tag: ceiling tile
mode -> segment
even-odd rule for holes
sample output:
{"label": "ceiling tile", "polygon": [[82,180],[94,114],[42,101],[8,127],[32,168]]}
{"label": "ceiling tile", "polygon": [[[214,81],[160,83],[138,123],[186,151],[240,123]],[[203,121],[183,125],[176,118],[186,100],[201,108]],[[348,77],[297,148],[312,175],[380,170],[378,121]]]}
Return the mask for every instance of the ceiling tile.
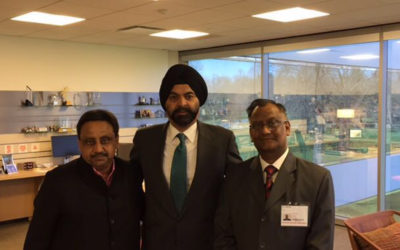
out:
{"label": "ceiling tile", "polygon": [[52,39],[61,40],[65,40],[76,37],[92,35],[100,32],[104,32],[105,30],[101,28],[95,28],[82,25],[78,26],[80,27],[67,26],[63,27],[58,27],[32,32],[26,36],[40,38]]}
{"label": "ceiling tile", "polygon": [[30,34],[33,32],[49,29],[48,25],[30,23],[26,23],[15,21],[9,20],[5,20],[5,21],[0,22],[0,34],[5,35],[16,35],[20,36]]}
{"label": "ceiling tile", "polygon": [[112,14],[103,16],[91,19],[86,21],[87,25],[92,27],[94,28],[98,27],[102,27],[106,29],[114,30],[116,31],[120,29],[136,25],[142,25],[148,21],[152,21],[154,17],[147,15],[131,15],[127,13],[114,13]]}
{"label": "ceiling tile", "polygon": [[151,0],[64,0],[64,2],[71,2],[69,3],[84,5],[93,7],[97,8],[101,8],[113,10],[123,10],[137,6],[150,3],[153,1]]}
{"label": "ceiling tile", "polygon": [[[272,39],[356,28],[389,23],[400,23],[400,0],[262,0],[160,0],[156,2],[148,0],[20,0],[0,0],[0,35],[10,35],[100,44],[111,44],[122,46],[177,50],[186,50],[219,46]],[[282,23],[254,18],[250,15],[268,11],[281,9],[297,6],[329,12],[330,16],[289,23]],[[34,10],[38,10],[87,18],[86,21],[62,27],[11,21],[10,18]],[[138,34],[126,32],[118,32],[119,29],[137,25],[164,29],[181,28],[209,32],[211,35],[202,38],[181,40],[151,37],[146,34]]]}
{"label": "ceiling tile", "polygon": [[351,12],[355,10],[366,8],[369,8],[373,9],[381,5],[378,0],[364,0],[361,5],[359,1],[337,0],[333,0],[329,1],[325,1],[308,5],[306,7],[326,12],[331,14],[346,13]]}
{"label": "ceiling tile", "polygon": [[106,14],[114,12],[110,9],[94,7],[86,5],[79,3],[74,3],[63,1],[61,1],[46,7],[41,8],[39,11],[42,11],[48,13],[54,14],[67,15],[89,19],[93,18],[97,16],[105,15]]}
{"label": "ceiling tile", "polygon": [[54,0],[36,0],[32,1],[26,0],[4,0],[0,1],[0,8],[11,8],[18,9],[35,10],[40,8],[54,3],[59,2],[60,1]]}

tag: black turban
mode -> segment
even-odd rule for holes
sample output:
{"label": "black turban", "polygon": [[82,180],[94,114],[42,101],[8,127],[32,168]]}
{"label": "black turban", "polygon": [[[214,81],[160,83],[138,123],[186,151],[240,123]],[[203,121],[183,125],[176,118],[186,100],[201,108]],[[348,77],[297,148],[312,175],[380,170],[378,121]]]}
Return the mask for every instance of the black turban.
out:
{"label": "black turban", "polygon": [[169,69],[163,79],[160,88],[159,92],[160,102],[165,111],[166,110],[165,105],[167,99],[174,85],[179,84],[188,84],[195,93],[200,103],[200,107],[204,104],[208,96],[208,92],[206,84],[204,80],[200,74],[193,68],[187,65],[181,64],[176,64]]}

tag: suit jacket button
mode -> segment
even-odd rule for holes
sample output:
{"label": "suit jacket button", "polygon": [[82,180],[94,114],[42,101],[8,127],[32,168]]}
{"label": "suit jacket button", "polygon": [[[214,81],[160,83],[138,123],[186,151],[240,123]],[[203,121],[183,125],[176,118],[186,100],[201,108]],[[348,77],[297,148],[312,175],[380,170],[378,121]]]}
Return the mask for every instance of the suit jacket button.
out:
{"label": "suit jacket button", "polygon": [[265,247],[265,243],[262,242],[262,244],[261,242],[259,247],[262,249],[266,248]]}
{"label": "suit jacket button", "polygon": [[265,221],[265,217],[263,215],[261,218],[261,222],[264,222]]}

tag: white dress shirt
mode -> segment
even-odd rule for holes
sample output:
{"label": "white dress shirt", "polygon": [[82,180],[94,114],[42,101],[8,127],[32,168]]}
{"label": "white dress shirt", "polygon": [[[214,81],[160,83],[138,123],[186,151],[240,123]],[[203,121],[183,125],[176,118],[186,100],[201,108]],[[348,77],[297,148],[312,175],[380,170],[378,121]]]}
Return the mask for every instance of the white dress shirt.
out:
{"label": "white dress shirt", "polygon": [[272,179],[273,183],[274,183],[276,178],[283,163],[288,153],[289,149],[288,147],[285,152],[273,163],[268,163],[262,159],[261,154],[259,157],[263,173],[263,179],[265,184],[266,182],[266,173],[264,170],[268,165],[272,165],[279,171],[277,171],[273,174]]}
{"label": "white dress shirt", "polygon": [[[183,132],[186,138],[185,142],[187,150],[187,191],[189,189],[194,177],[196,167],[197,153],[198,132],[197,127],[197,122],[196,122]],[[163,171],[168,185],[170,185],[170,180],[171,170],[174,153],[176,148],[180,142],[176,135],[180,132],[174,127],[170,123],[167,129],[166,139],[164,151],[163,164]]]}

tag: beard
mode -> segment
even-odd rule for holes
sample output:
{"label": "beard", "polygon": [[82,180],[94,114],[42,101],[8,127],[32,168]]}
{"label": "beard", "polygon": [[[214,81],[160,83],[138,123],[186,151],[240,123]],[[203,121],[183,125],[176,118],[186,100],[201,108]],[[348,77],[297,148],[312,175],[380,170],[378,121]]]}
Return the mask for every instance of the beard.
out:
{"label": "beard", "polygon": [[[195,119],[199,111],[199,109],[195,110],[191,110],[190,108],[181,107],[176,109],[171,113],[168,114],[172,121],[176,124],[181,127],[185,127],[191,124]],[[182,115],[183,114],[178,114],[181,112],[186,112],[186,114]]]}

